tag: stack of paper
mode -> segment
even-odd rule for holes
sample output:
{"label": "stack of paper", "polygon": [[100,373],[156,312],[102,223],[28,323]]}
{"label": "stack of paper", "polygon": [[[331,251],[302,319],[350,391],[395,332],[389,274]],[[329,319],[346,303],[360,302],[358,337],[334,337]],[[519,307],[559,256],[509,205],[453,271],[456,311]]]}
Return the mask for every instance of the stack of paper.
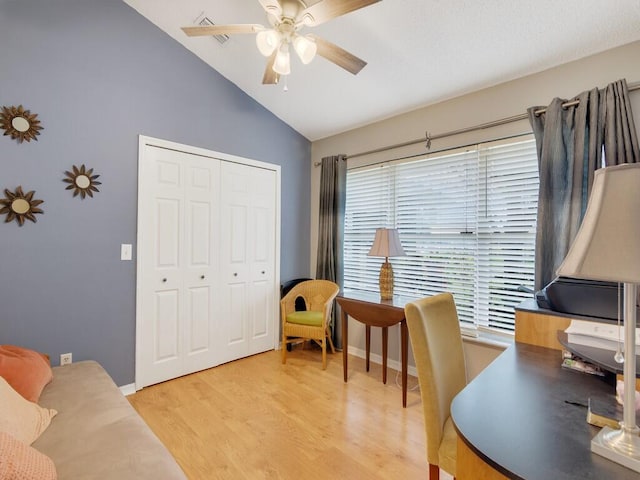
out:
{"label": "stack of paper", "polygon": [[[614,351],[617,349],[618,342],[624,344],[624,327],[622,324],[619,328],[617,324],[578,320],[572,320],[570,325],[565,331],[567,334],[569,343],[599,348]],[[636,328],[636,345],[640,345],[640,329]]]}

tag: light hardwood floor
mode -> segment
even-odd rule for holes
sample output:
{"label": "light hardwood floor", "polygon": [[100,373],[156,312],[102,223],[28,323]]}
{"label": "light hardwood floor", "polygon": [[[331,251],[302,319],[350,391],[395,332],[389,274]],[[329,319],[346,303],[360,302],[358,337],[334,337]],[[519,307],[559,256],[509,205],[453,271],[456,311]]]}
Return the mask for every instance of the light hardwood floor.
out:
{"label": "light hardwood floor", "polygon": [[[429,476],[425,453],[425,440],[419,390],[409,390],[406,410],[402,408],[401,389],[396,384],[396,371],[389,370],[387,386],[381,382],[381,367],[372,363],[371,372],[365,372],[364,360],[350,356],[348,384],[343,383],[341,353],[329,354],[327,371],[321,371],[321,351],[309,346],[304,350],[297,346],[288,356],[287,365],[281,365],[280,352],[272,351],[146,388],[127,398],[175,457],[191,480],[208,479],[310,479],[426,480]],[[418,380],[409,376],[409,388],[416,386]],[[452,478],[442,472],[442,480]]]}

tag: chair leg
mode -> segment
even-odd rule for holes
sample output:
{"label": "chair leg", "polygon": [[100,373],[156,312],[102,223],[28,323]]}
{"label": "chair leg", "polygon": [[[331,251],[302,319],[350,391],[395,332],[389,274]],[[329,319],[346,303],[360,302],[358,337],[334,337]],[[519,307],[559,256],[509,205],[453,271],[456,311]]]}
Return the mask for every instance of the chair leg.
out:
{"label": "chair leg", "polygon": [[281,351],[282,349],[282,364],[286,364],[287,347],[288,345],[286,339],[287,341],[287,337],[285,336],[283,336],[282,346]]}
{"label": "chair leg", "polygon": [[440,469],[437,465],[429,464],[429,480],[439,480],[439,473]]}
{"label": "chair leg", "polygon": [[331,347],[331,351],[334,355],[336,353],[332,339],[331,331],[329,328],[327,331],[326,337],[329,341],[330,349]]}
{"label": "chair leg", "polygon": [[326,363],[327,365],[326,356],[326,337],[324,337],[322,341],[322,369],[325,370],[326,370]]}

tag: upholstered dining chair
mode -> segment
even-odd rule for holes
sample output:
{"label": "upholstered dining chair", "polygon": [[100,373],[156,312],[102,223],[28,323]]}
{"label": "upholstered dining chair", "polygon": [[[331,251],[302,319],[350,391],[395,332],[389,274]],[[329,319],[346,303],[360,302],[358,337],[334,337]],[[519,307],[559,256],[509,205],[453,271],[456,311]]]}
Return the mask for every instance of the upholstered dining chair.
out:
{"label": "upholstered dining chair", "polygon": [[[282,364],[286,363],[287,349],[288,344],[304,339],[314,340],[318,342],[322,349],[322,368],[326,370],[326,354],[327,338],[332,352],[336,352],[332,341],[330,321],[334,300],[339,292],[339,286],[333,282],[326,280],[311,280],[298,283],[280,300],[282,325]],[[301,298],[307,308],[303,311],[296,311],[296,300],[300,303]]]}
{"label": "upholstered dining chair", "polygon": [[438,480],[440,468],[455,478],[456,468],[457,435],[450,414],[451,401],[466,385],[466,368],[459,323],[454,298],[450,293],[443,293],[408,303],[405,307],[405,315],[417,370],[422,401],[426,439],[427,458],[429,465],[429,480]]}

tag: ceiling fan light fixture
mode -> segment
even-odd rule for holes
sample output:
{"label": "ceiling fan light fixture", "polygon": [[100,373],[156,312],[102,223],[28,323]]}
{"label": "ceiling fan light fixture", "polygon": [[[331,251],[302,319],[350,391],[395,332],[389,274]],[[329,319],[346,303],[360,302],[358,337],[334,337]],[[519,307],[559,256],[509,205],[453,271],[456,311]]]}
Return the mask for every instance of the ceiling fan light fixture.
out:
{"label": "ceiling fan light fixture", "polygon": [[303,64],[309,64],[313,60],[315,56],[317,51],[317,47],[316,43],[312,40],[305,36],[296,35],[293,41],[293,45],[295,50]]}
{"label": "ceiling fan light fixture", "polygon": [[269,29],[258,32],[256,36],[256,43],[259,50],[262,55],[268,57],[276,50],[280,44],[281,40],[281,34],[277,31],[273,29]]}
{"label": "ceiling fan light fixture", "polygon": [[289,75],[291,70],[290,69],[290,57],[288,43],[283,43],[280,47],[277,53],[273,66],[273,70],[280,75]]}

